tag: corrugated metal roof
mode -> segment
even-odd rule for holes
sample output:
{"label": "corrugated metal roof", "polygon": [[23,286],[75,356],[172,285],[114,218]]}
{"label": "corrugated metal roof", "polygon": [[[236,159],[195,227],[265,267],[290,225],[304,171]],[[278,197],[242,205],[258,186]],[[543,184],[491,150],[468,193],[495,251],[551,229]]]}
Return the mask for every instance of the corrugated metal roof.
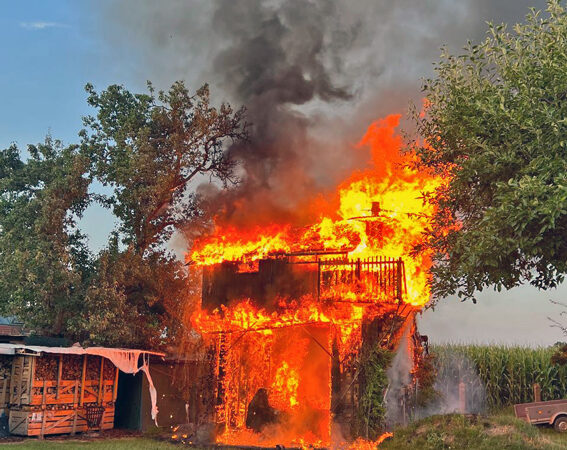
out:
{"label": "corrugated metal roof", "polygon": [[161,356],[165,356],[165,353],[159,352],[135,349],[112,348],[106,347],[88,347],[84,348],[80,346],[62,347],[31,346],[23,344],[0,343],[0,354],[5,354],[12,355],[24,353],[46,353],[82,355],[87,354],[99,356],[106,356],[107,351],[112,351],[128,353],[134,353]]}

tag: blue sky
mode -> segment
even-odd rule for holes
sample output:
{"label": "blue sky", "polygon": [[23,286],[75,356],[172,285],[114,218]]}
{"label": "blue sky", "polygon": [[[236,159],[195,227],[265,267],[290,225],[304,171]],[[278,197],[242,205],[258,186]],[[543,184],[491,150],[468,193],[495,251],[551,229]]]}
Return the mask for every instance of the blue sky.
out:
{"label": "blue sky", "polygon": [[[82,128],[82,117],[92,112],[86,101],[85,84],[90,81],[100,90],[113,83],[137,87],[128,75],[139,62],[134,51],[121,51],[108,45],[100,33],[100,2],[83,0],[27,0],[14,2],[3,1],[0,19],[0,41],[2,45],[2,69],[0,75],[0,148],[4,148],[14,142],[23,150],[30,144],[42,141],[48,133],[67,144],[78,142],[77,132]],[[92,249],[97,250],[105,245],[107,235],[114,227],[111,214],[99,206],[92,206],[80,223],[89,238]]]}
{"label": "blue sky", "polygon": [[81,117],[89,113],[84,86],[89,81],[100,89],[112,83],[131,85],[128,74],[137,61],[134,52],[119,54],[102,39],[99,32],[99,2],[82,0],[25,0],[16,2],[3,1],[0,19],[0,40],[2,44],[2,69],[0,75],[0,147],[4,147],[16,141],[21,147],[42,140],[48,132],[67,143],[76,142],[76,135],[81,126]]}

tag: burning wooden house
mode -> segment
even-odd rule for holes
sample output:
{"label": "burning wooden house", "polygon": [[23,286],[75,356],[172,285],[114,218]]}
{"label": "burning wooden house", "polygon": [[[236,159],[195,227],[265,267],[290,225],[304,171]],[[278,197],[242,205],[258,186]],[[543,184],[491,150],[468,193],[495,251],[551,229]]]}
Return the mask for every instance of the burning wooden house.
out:
{"label": "burning wooden house", "polygon": [[339,204],[336,214],[324,213],[329,207],[321,208],[313,225],[300,228],[285,224],[240,228],[218,225],[212,235],[197,242],[188,258],[192,265],[202,268],[202,308],[192,317],[193,326],[203,337],[214,381],[202,400],[210,405],[209,416],[221,429],[216,441],[229,444],[270,445],[276,444],[326,446],[331,443],[331,426],[340,426],[342,436],[356,438],[353,424],[359,414],[359,392],[365,380],[359,375],[363,360],[372,348],[396,349],[402,335],[413,332],[415,314],[429,301],[428,272],[431,263],[428,255],[413,252],[428,224],[431,206],[423,201],[423,192],[435,189],[442,181],[432,176],[402,167],[403,157],[399,152],[400,142],[393,133],[394,121],[375,124],[365,139],[375,158],[374,167],[355,174],[339,188]]}
{"label": "burning wooden house", "polygon": [[[214,350],[216,385],[214,420],[226,427],[225,442],[242,440],[241,433],[231,431],[248,429],[265,434],[270,424],[284,421],[287,436],[283,437],[277,428],[272,431],[275,440],[282,443],[291,436],[320,445],[330,442],[331,419],[341,424],[343,436],[352,433],[350,427],[358,410],[358,393],[360,385],[357,372],[361,348],[371,342],[392,349],[396,344],[404,324],[412,323],[416,308],[402,302],[405,295],[404,264],[402,259],[377,258],[353,261],[324,253],[282,255],[250,265],[227,262],[203,269],[203,309],[210,312],[219,307],[219,314],[200,313],[194,323],[205,333]],[[349,285],[358,296],[350,300],[345,293]]]}

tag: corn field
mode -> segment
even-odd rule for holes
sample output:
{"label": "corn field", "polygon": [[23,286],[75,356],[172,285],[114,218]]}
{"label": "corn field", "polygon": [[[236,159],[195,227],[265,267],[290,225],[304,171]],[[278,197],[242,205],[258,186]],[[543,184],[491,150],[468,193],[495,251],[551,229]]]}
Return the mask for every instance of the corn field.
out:
{"label": "corn field", "polygon": [[535,349],[523,347],[447,344],[432,347],[432,351],[437,357],[436,363],[438,380],[445,380],[454,384],[460,381],[468,382],[472,371],[477,374],[480,381],[484,384],[486,403],[489,408],[499,408],[513,404],[533,401],[533,392],[532,387],[534,383],[539,383],[542,391],[542,400],[553,400],[567,397],[567,366],[556,366],[551,363],[551,357],[556,350],[555,346]]}

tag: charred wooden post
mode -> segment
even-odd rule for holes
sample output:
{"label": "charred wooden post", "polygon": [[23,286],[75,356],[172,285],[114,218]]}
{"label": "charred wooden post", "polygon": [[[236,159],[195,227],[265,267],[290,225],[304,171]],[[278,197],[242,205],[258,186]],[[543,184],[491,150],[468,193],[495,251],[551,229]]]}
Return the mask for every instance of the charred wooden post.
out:
{"label": "charred wooden post", "polygon": [[320,302],[321,298],[321,266],[320,261],[317,261],[317,301]]}
{"label": "charred wooden post", "polygon": [[396,282],[396,299],[397,299],[400,304],[402,300],[402,284],[403,276],[402,272],[403,268],[403,262],[401,258],[399,258],[397,262],[396,269],[397,269],[396,273],[397,277]]}
{"label": "charred wooden post", "polygon": [[371,211],[372,216],[376,217],[380,216],[381,212],[381,207],[379,202],[372,202]]}

